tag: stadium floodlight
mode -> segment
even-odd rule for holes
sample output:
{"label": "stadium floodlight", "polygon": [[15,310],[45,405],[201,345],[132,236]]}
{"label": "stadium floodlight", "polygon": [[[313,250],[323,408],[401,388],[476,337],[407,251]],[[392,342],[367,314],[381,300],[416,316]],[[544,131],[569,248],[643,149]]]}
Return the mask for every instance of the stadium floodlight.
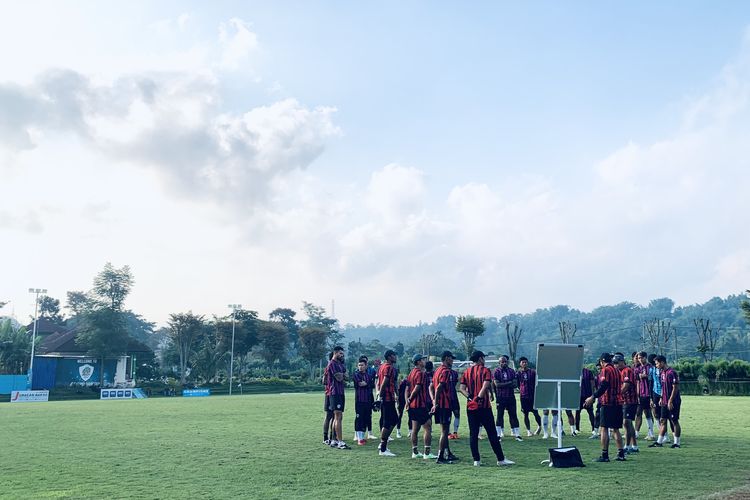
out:
{"label": "stadium floodlight", "polygon": [[39,295],[47,293],[47,289],[33,288],[29,288],[27,292],[35,294],[35,308],[33,328],[31,352],[30,363],[28,374],[28,388],[33,389],[32,385],[33,379],[33,366],[35,351],[35,343],[37,328],[38,317]]}
{"label": "stadium floodlight", "polygon": [[231,347],[230,360],[229,395],[232,395],[233,371],[234,352],[235,332],[235,324],[236,312],[242,308],[241,304],[229,304],[228,306],[232,311],[232,334]]}

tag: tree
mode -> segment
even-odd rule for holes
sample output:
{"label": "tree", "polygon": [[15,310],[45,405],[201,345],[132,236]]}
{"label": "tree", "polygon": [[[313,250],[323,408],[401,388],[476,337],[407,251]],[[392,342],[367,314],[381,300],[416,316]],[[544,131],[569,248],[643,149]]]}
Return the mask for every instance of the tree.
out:
{"label": "tree", "polygon": [[517,347],[520,339],[523,333],[523,328],[519,328],[518,324],[514,322],[512,333],[511,330],[511,323],[506,319],[504,322],[509,353],[510,358],[513,362],[514,366],[518,366],[517,353]]}
{"label": "tree", "polygon": [[15,330],[9,319],[0,323],[0,373],[5,374],[21,374],[27,372],[31,349],[31,338],[23,326]]}
{"label": "tree", "polygon": [[460,333],[463,337],[463,347],[468,357],[470,357],[475,348],[476,339],[484,333],[485,327],[482,319],[470,315],[468,316],[459,316],[456,320],[456,331]]}
{"label": "tree", "polygon": [[324,357],[326,352],[326,343],[329,332],[326,328],[318,326],[305,326],[299,330],[299,355],[308,362],[310,366],[310,377],[314,380],[314,375],[315,365],[321,361]]}
{"label": "tree", "polygon": [[191,311],[184,313],[170,314],[167,324],[169,328],[169,338],[177,349],[179,357],[180,377],[181,384],[185,385],[187,367],[190,359],[195,349],[195,342],[204,329],[204,316],[200,315],[195,315]]}
{"label": "tree", "polygon": [[296,313],[295,311],[289,308],[275,308],[269,315],[269,320],[279,322],[287,329],[290,343],[295,347],[297,347],[299,327],[297,320],[295,319]]}
{"label": "tree", "polygon": [[[745,319],[749,324],[750,322],[750,301],[744,299],[741,303],[741,309],[745,318]],[[746,292],[747,296],[750,296],[750,290],[749,288]]]}
{"label": "tree", "polygon": [[107,357],[119,356],[125,353],[129,342],[125,313],[123,309],[124,302],[132,287],[133,279],[128,266],[118,269],[114,268],[111,263],[107,263],[104,268],[94,279],[94,287],[80,315],[83,318],[76,337],[76,342],[86,347],[89,354],[95,356],[101,360],[100,373],[100,385],[104,384],[104,362]]}
{"label": "tree", "polygon": [[129,294],[134,282],[129,266],[126,265],[119,269],[115,268],[110,262],[107,262],[103,270],[94,278],[94,284],[93,293],[98,300],[104,302],[114,310],[121,310],[125,299]]}
{"label": "tree", "polygon": [[420,346],[422,354],[428,357],[431,355],[431,349],[436,343],[442,335],[442,332],[439,330],[434,333],[427,334],[423,334],[419,341]]}
{"label": "tree", "polygon": [[712,361],[720,330],[720,327],[715,330],[711,325],[710,320],[711,319],[697,318],[693,320],[695,326],[699,344],[696,349],[696,350],[702,354],[704,362]]}
{"label": "tree", "polygon": [[64,316],[60,314],[60,301],[49,296],[45,295],[39,298],[39,317],[47,319],[52,322],[59,325],[64,324],[65,320]]}
{"label": "tree", "polygon": [[649,341],[653,351],[659,354],[664,354],[666,347],[674,332],[674,329],[671,325],[671,321],[656,319],[658,318],[654,318],[643,323],[643,338]]}
{"label": "tree", "polygon": [[260,322],[258,334],[261,348],[260,353],[268,366],[272,368],[274,363],[283,359],[289,346],[289,334],[284,325],[279,322]]}
{"label": "tree", "polygon": [[303,302],[303,309],[307,317],[307,319],[300,322],[302,327],[319,327],[325,329],[327,333],[328,347],[332,349],[343,341],[344,335],[338,331],[338,323],[336,319],[328,317],[324,308],[307,302]]}
{"label": "tree", "polygon": [[86,293],[81,291],[67,291],[67,308],[71,311],[73,315],[78,315],[84,313],[87,308],[89,304],[90,300]]}
{"label": "tree", "polygon": [[562,343],[566,344],[571,343],[576,333],[577,329],[577,325],[569,321],[558,322],[558,324]]}

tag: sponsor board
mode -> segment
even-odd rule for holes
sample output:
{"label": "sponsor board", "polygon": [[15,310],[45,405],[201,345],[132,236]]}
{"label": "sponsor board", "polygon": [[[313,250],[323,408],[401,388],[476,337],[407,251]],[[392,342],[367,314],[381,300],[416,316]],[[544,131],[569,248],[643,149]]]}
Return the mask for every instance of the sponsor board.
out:
{"label": "sponsor board", "polygon": [[49,397],[49,390],[27,390],[25,391],[12,391],[11,393],[10,402],[47,402]]}
{"label": "sponsor board", "polygon": [[101,389],[100,396],[100,400],[117,400],[130,399],[134,398],[134,389]]}
{"label": "sponsor board", "polygon": [[181,392],[183,397],[201,397],[210,396],[210,389],[206,388],[199,389],[185,389]]}

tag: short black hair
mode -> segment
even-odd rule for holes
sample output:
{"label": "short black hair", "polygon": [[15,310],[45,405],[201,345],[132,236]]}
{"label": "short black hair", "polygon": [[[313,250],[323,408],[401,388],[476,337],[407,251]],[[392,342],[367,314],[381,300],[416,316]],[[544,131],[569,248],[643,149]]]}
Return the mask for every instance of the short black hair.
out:
{"label": "short black hair", "polygon": [[334,354],[335,352],[344,351],[344,348],[341,346],[335,346],[333,349]]}
{"label": "short black hair", "polygon": [[425,370],[429,372],[433,370],[434,367],[433,362],[428,360],[428,361],[425,362]]}
{"label": "short black hair", "polygon": [[647,358],[648,355],[646,351],[641,351],[637,354],[642,357]]}
{"label": "short black hair", "polygon": [[655,360],[657,356],[657,355],[653,353],[649,355],[648,355],[647,359],[650,364],[654,364]]}
{"label": "short black hair", "polygon": [[509,360],[509,356],[504,354],[499,357],[501,358],[506,358],[504,359]]}
{"label": "short black hair", "polygon": [[528,358],[524,356],[523,356],[519,358],[519,364],[522,361],[527,361],[528,363]]}
{"label": "short black hair", "polygon": [[658,355],[655,357],[655,361],[660,361],[658,362],[666,363],[667,362],[667,358],[663,355]]}
{"label": "short black hair", "polygon": [[358,363],[364,362],[366,365],[368,360],[366,356],[362,356],[358,359]]}

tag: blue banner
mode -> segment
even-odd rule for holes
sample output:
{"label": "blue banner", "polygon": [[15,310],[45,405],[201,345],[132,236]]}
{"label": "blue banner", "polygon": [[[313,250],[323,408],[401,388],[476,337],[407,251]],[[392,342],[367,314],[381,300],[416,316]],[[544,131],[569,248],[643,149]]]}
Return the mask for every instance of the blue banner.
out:
{"label": "blue banner", "polygon": [[201,397],[210,396],[210,389],[206,388],[202,388],[198,389],[185,389],[181,392],[183,397]]}

